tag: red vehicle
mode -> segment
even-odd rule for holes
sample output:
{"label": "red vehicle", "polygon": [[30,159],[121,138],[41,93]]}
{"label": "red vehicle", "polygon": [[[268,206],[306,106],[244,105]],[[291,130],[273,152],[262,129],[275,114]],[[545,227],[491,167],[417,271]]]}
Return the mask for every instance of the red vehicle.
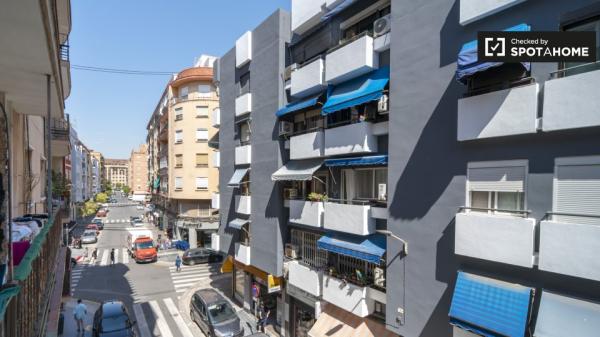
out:
{"label": "red vehicle", "polygon": [[106,217],[107,215],[107,214],[106,210],[100,209],[102,210],[100,210],[96,213],[96,217]]}
{"label": "red vehicle", "polygon": [[96,231],[97,234],[101,233],[100,232],[98,225],[94,224],[90,224],[86,226],[86,230],[92,230]]}

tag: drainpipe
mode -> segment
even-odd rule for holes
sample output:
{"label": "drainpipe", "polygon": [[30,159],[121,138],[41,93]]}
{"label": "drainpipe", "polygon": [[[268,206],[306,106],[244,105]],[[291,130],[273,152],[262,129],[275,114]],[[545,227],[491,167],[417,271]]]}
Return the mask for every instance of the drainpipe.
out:
{"label": "drainpipe", "polygon": [[46,152],[47,158],[46,162],[47,166],[46,181],[46,197],[47,211],[49,219],[52,213],[52,164],[51,141],[51,126],[50,128],[51,120],[51,75],[46,73],[47,93],[47,114],[45,126],[46,128]]}

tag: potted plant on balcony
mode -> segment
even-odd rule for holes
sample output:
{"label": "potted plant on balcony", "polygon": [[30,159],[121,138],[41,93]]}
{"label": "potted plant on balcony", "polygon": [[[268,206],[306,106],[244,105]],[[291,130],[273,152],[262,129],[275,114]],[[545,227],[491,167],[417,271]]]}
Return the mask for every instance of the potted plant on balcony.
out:
{"label": "potted plant on balcony", "polygon": [[328,200],[328,196],[326,194],[322,194],[314,192],[310,192],[308,196],[308,200],[312,202],[325,202]]}

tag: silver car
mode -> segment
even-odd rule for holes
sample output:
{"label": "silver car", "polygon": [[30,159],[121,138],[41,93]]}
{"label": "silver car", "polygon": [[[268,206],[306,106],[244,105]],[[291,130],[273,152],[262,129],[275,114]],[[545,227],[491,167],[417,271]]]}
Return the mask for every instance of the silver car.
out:
{"label": "silver car", "polygon": [[84,244],[86,244],[97,243],[98,239],[97,240],[97,235],[95,231],[87,230],[82,234],[81,238],[81,242]]}

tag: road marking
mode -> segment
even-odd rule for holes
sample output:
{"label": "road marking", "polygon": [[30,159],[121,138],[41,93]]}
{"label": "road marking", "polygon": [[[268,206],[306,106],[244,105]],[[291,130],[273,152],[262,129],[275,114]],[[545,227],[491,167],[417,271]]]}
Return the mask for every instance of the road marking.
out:
{"label": "road marking", "polygon": [[194,280],[198,280],[207,278],[210,274],[208,272],[207,274],[191,275],[185,276],[187,277],[173,278],[172,282],[175,283],[180,283],[189,282]]}
{"label": "road marking", "polygon": [[188,283],[178,284],[174,284],[174,288],[176,289],[180,289],[184,288],[186,289],[193,285],[197,283],[198,282],[190,282]]}
{"label": "road marking", "polygon": [[140,304],[136,303],[133,306],[134,312],[136,319],[137,324],[141,337],[152,337],[149,330],[147,322]]}
{"label": "road marking", "polygon": [[166,298],[162,300],[165,304],[168,310],[170,315],[176,323],[179,329],[183,336],[193,336],[193,334],[192,333],[183,319],[180,314],[172,299],[170,298]]}
{"label": "road marking", "polygon": [[123,248],[122,251],[122,258],[123,262],[121,263],[125,264],[128,264],[129,262],[129,257],[128,252],[126,248]]}
{"label": "road marking", "polygon": [[148,302],[153,312],[156,317],[156,323],[160,331],[161,337],[173,337],[173,336],[169,328],[157,302],[153,300]]}
{"label": "road marking", "polygon": [[101,263],[100,264],[101,266],[105,266],[108,265],[109,256],[110,254],[108,250],[103,250]]}

